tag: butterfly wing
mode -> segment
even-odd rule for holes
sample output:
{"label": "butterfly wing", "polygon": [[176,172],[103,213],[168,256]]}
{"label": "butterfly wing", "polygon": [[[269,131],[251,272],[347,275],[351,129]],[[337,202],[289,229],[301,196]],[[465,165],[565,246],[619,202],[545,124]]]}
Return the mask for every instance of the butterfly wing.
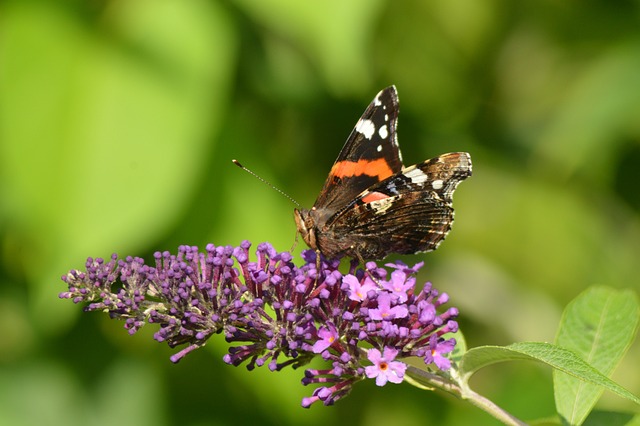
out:
{"label": "butterfly wing", "polygon": [[369,105],[361,117],[345,143],[332,168],[321,192],[314,205],[314,209],[325,210],[325,215],[329,216],[349,204],[362,192],[373,185],[399,172],[403,167],[397,139],[398,96],[394,85],[380,91]]}
{"label": "butterfly wing", "polygon": [[460,182],[471,175],[472,168],[469,153],[450,153],[407,168],[361,193],[353,203],[344,209],[327,224],[330,231],[321,236],[319,245],[330,247],[327,251],[337,254],[341,253],[366,259],[380,259],[391,253],[409,254],[436,249],[449,231],[453,222],[454,214],[452,203],[453,193]]}

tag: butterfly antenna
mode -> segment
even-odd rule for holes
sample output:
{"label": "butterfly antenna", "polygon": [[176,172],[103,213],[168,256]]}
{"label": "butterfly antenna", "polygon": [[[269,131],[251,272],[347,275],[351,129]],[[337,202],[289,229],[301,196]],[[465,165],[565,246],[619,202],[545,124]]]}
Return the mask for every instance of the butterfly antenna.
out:
{"label": "butterfly antenna", "polygon": [[300,204],[294,199],[286,193],[267,181],[263,178],[244,166],[237,161],[238,160],[233,159],[232,162],[243,170],[247,172],[256,178],[288,199],[299,208],[301,208]]}

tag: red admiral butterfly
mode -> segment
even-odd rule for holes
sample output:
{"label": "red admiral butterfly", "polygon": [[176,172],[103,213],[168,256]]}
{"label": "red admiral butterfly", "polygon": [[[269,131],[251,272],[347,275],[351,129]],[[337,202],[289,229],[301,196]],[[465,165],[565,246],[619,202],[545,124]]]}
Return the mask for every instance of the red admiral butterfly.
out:
{"label": "red admiral butterfly", "polygon": [[341,151],[312,209],[295,209],[295,218],[298,231],[308,246],[330,259],[345,255],[361,259],[381,259],[392,253],[407,254],[435,250],[450,230],[453,220],[452,195],[459,183],[471,175],[472,169],[470,155],[464,152],[448,153],[409,167],[403,166],[397,139],[397,119],[399,108],[396,87],[392,86],[380,91],[360,118]]}

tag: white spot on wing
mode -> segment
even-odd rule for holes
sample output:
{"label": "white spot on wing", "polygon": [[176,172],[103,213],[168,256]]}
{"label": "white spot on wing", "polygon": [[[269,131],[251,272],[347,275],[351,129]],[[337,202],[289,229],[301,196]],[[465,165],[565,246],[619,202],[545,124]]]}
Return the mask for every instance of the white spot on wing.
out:
{"label": "white spot on wing", "polygon": [[382,104],[380,100],[380,96],[382,93],[382,91],[380,91],[376,96],[373,102],[375,106],[380,106]]}
{"label": "white spot on wing", "polygon": [[379,130],[378,131],[379,136],[383,139],[385,139],[389,136],[388,135],[387,125],[386,124],[382,126],[381,126]]}
{"label": "white spot on wing", "polygon": [[443,186],[444,182],[441,180],[434,180],[431,185],[434,190],[439,190],[443,188]]}
{"label": "white spot on wing", "polygon": [[378,145],[376,149],[378,151],[376,152],[381,152],[383,148],[382,145]]}
{"label": "white spot on wing", "polygon": [[360,133],[364,135],[367,139],[371,140],[372,137],[375,132],[375,126],[371,120],[365,119],[360,119],[357,124],[355,130]]}
{"label": "white spot on wing", "polygon": [[417,168],[412,168],[414,169],[408,169],[410,170],[404,172],[404,176],[410,179],[412,179],[411,180],[413,184],[422,185],[425,183],[428,178],[426,174],[421,170]]}

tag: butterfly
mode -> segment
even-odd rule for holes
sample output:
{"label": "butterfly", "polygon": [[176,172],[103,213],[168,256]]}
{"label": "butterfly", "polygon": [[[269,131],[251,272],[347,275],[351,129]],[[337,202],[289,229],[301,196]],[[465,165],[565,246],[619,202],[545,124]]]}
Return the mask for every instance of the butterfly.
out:
{"label": "butterfly", "polygon": [[407,254],[435,250],[450,230],[454,217],[452,196],[458,184],[472,174],[471,156],[465,152],[448,153],[408,167],[404,167],[397,139],[398,98],[395,86],[391,86],[379,92],[358,121],[339,154],[317,199],[311,209],[296,208],[294,212],[297,229],[307,245],[330,259],[345,256],[372,260],[381,259],[392,253]]}

